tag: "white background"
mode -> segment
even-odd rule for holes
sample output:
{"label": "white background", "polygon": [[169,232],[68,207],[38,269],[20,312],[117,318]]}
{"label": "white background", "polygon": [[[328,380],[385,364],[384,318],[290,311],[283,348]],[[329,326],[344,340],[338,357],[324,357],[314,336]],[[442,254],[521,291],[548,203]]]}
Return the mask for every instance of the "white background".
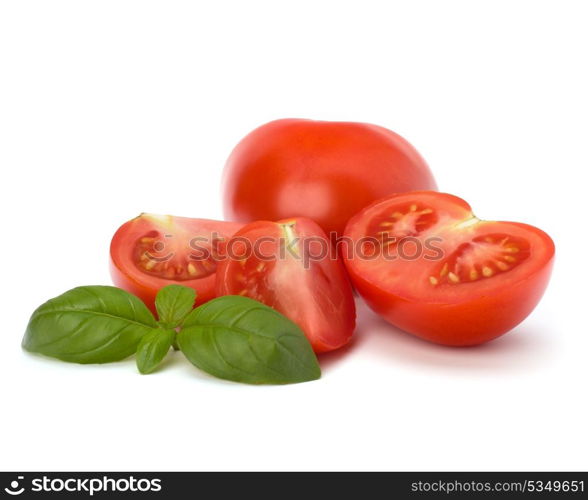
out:
{"label": "white background", "polygon": [[[588,469],[586,389],[588,358],[585,185],[588,163],[588,8],[584,1],[307,1],[280,2],[20,1],[0,3],[1,320],[0,347],[0,469],[103,470],[553,470]],[[132,360],[105,366],[72,365],[23,353],[19,346],[29,315],[40,303],[76,285],[111,284],[107,268],[109,240],[119,225],[142,211],[208,218],[222,217],[219,183],[224,160],[238,140],[257,125],[281,117],[366,121],[389,127],[409,139],[430,163],[441,189],[465,197],[480,217],[525,221],[543,228],[555,239],[558,255],[551,287],[534,313],[510,334],[479,348],[451,349],[428,344],[395,330],[360,305],[356,342],[347,350],[321,358],[324,375],[317,383],[259,388],[220,381],[197,371],[176,353],[156,375],[139,376]]]}

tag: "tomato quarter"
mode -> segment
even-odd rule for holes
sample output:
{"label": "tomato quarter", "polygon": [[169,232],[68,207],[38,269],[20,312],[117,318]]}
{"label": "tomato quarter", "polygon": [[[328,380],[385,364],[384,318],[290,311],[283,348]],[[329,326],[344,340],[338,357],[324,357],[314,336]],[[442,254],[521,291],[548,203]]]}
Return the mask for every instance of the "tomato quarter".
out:
{"label": "tomato quarter", "polygon": [[125,223],[117,231],[112,240],[110,250],[110,265],[113,282],[118,286],[138,296],[153,310],[155,297],[160,288],[173,283],[193,287],[197,292],[197,303],[203,303],[215,297],[214,289],[219,245],[243,225],[236,223],[162,215],[142,214],[140,216]]}
{"label": "tomato quarter", "polygon": [[310,341],[315,352],[327,352],[338,348],[350,341],[355,325],[355,306],[352,291],[342,262],[331,253],[331,244],[326,235],[316,223],[306,218],[293,218],[275,222],[259,221],[247,225],[237,232],[229,242],[224,253],[225,259],[219,263],[217,274],[217,295],[244,295],[269,305],[288,317],[302,329]]}
{"label": "tomato quarter", "polygon": [[342,234],[346,223],[354,214],[377,199],[396,193],[422,189],[436,189],[435,181],[425,161],[409,143],[397,134],[380,126],[364,123],[319,121],[296,119],[282,119],[263,125],[246,136],[235,148],[226,163],[224,174],[224,212],[227,219],[243,222],[259,220],[275,220],[297,216],[306,216],[317,222],[328,233]]}
{"label": "tomato quarter", "polygon": [[536,306],[548,283],[554,258],[554,245],[550,237],[540,229],[522,223],[483,221],[474,216],[470,207],[464,200],[448,194],[424,191],[396,195],[376,202],[363,210],[349,221],[345,234],[348,240],[343,243],[345,263],[354,284],[369,306],[397,327],[433,342],[458,346],[479,344],[504,334],[525,319]]}

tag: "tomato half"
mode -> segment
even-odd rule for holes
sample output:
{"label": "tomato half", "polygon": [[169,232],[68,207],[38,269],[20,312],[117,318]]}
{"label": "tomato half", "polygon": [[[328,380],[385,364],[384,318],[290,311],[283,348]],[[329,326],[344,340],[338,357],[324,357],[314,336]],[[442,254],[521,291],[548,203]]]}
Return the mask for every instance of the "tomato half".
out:
{"label": "tomato half", "polygon": [[218,257],[218,247],[243,225],[237,223],[163,215],[142,214],[119,227],[112,240],[110,250],[110,266],[113,282],[118,286],[138,296],[154,311],[155,296],[160,288],[173,283],[194,288],[197,292],[197,304],[203,303],[215,297],[215,275]]}
{"label": "tomato half", "polygon": [[451,195],[434,192],[414,192],[388,197],[367,207],[350,220],[346,229],[343,248],[345,263],[354,284],[369,306],[397,327],[433,342],[458,346],[480,344],[506,333],[526,318],[538,303],[548,283],[554,258],[554,244],[550,237],[540,229],[522,223],[483,221],[474,216],[470,206],[463,200]]}
{"label": "tomato half", "polygon": [[237,232],[229,242],[224,252],[225,260],[219,262],[217,273],[217,295],[244,295],[269,305],[294,321],[305,333],[317,353],[334,350],[346,344],[351,338],[355,325],[355,305],[351,287],[343,264],[332,251],[331,244],[326,235],[316,223],[306,218],[292,218],[275,222],[259,221],[247,225]]}
{"label": "tomato half", "polygon": [[436,189],[436,183],[425,161],[409,143],[397,134],[380,126],[364,123],[319,121],[296,119],[281,119],[261,126],[245,137],[235,148],[226,163],[223,184],[225,218],[247,223],[256,220],[276,220],[296,216],[305,216],[317,222],[329,234],[334,231],[341,236],[348,220],[360,210],[377,199],[396,193],[424,189]]}

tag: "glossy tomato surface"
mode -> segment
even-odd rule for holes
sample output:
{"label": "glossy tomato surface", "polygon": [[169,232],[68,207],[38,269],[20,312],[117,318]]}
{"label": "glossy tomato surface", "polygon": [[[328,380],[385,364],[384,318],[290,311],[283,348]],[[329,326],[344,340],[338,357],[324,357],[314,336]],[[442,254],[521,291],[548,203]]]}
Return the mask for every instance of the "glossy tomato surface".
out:
{"label": "glossy tomato surface", "polygon": [[344,246],[345,263],[354,284],[371,308],[399,328],[436,343],[459,346],[480,344],[508,332],[527,317],[541,298],[549,281],[555,252],[553,241],[546,233],[535,227],[521,223],[486,221],[476,218],[466,201],[451,195],[434,192],[414,192],[388,197],[367,207],[349,221],[345,234],[348,239]]}
{"label": "glossy tomato surface", "polygon": [[436,189],[436,183],[426,163],[416,150],[402,137],[391,131],[376,125],[361,123],[317,121],[297,119],[282,119],[265,124],[247,135],[234,149],[225,166],[223,185],[225,218],[248,223],[257,220],[275,220],[297,216],[313,218],[329,235],[332,231],[342,234],[347,221],[360,210],[377,199],[394,193],[425,189]]}
{"label": "glossy tomato surface", "polygon": [[123,224],[116,232],[111,242],[110,253],[110,266],[113,282],[118,286],[138,296],[154,311],[155,297],[159,289],[170,284],[178,284],[191,287],[197,291],[197,304],[203,303],[215,297],[215,274],[217,266],[218,247],[243,225],[229,222],[162,215],[143,214]]}
{"label": "glossy tomato surface", "polygon": [[355,305],[351,287],[342,262],[332,251],[331,244],[326,235],[316,223],[306,218],[292,218],[275,222],[259,221],[247,225],[237,232],[227,246],[224,260],[219,263],[217,274],[217,295],[243,295],[260,301],[274,308],[295,322],[304,332],[317,353],[334,350],[344,345],[350,340],[355,327]]}

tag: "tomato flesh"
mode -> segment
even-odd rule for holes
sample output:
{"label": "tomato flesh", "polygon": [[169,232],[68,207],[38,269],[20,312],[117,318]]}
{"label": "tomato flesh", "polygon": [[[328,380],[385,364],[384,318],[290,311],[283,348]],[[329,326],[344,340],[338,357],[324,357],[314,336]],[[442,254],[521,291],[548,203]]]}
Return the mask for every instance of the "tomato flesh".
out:
{"label": "tomato flesh", "polygon": [[[435,192],[414,192],[389,197],[370,205],[350,220],[345,233],[346,237],[345,263],[354,284],[369,306],[399,328],[431,341],[449,345],[474,345],[493,339],[512,329],[530,313],[539,301],[548,283],[554,258],[554,244],[547,234],[535,227],[520,223],[483,221],[475,217],[466,202],[454,196]],[[349,253],[350,245],[365,251]]]}
{"label": "tomato flesh", "polygon": [[[262,302],[274,308],[291,319],[303,330],[317,353],[334,350],[346,344],[351,338],[355,325],[355,306],[352,291],[342,263],[336,256],[330,254],[330,243],[326,235],[316,223],[306,218],[293,218],[276,222],[260,221],[249,224],[236,233],[230,241],[223,261],[219,263],[217,274],[217,295],[244,295]],[[329,254],[321,258],[322,254],[328,248]]]}
{"label": "tomato flesh", "polygon": [[421,189],[436,189],[436,183],[426,163],[413,146],[396,133],[379,126],[365,123],[320,121],[296,119],[282,119],[265,124],[249,134],[235,147],[225,166],[223,184],[225,216],[231,220],[250,222],[257,220],[277,220],[295,216],[304,216],[316,221],[329,236],[332,232],[342,236],[346,222],[363,207],[382,197],[395,193]]}
{"label": "tomato flesh", "polygon": [[113,282],[118,286],[138,296],[155,312],[155,297],[159,289],[170,284],[180,284],[194,288],[197,292],[197,304],[203,303],[215,297],[215,276],[220,245],[243,225],[229,222],[149,214],[142,215],[125,223],[117,231],[112,239],[110,251],[110,266]]}

